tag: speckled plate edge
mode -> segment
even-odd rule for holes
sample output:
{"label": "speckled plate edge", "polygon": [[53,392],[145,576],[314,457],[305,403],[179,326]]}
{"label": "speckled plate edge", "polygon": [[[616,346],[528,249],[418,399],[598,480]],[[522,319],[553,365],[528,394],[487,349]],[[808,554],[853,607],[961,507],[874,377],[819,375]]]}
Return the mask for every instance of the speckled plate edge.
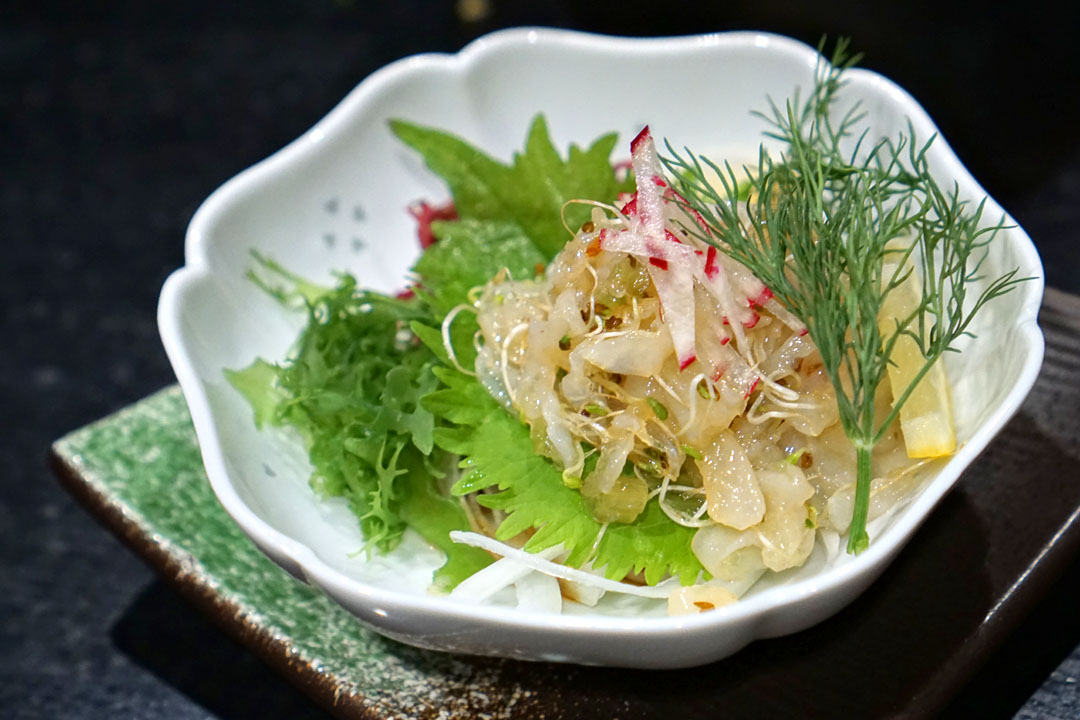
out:
{"label": "speckled plate edge", "polygon": [[[152,567],[176,591],[234,639],[250,649],[273,669],[320,705],[341,717],[380,720],[384,717],[367,704],[360,695],[334,675],[323,671],[309,659],[297,657],[289,638],[275,633],[259,619],[258,614],[220,592],[217,580],[206,572],[197,559],[155,532],[138,511],[111,493],[86,472],[78,457],[65,450],[64,439],[52,445],[49,456],[50,465],[64,488],[98,521]],[[114,419],[111,415],[98,422],[107,423]],[[161,392],[178,392],[175,387]]]}

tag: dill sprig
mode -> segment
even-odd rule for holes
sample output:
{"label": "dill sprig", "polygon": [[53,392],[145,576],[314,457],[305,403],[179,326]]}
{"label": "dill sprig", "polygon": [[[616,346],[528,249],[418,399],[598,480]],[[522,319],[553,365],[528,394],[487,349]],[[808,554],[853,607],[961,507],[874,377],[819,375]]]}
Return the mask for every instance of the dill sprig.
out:
{"label": "dill sprig", "polygon": [[[866,526],[872,473],[872,450],[888,430],[919,381],[945,352],[950,352],[984,304],[1023,281],[1014,270],[990,281],[978,275],[988,245],[1005,224],[983,224],[984,201],[973,208],[960,197],[958,185],[943,190],[931,175],[927,154],[934,138],[920,145],[911,124],[895,138],[872,139],[858,102],[840,114],[834,105],[846,70],[860,58],[848,55],[846,41],[840,40],[830,64],[820,49],[814,87],[803,103],[797,93],[782,107],[769,100],[769,113],[756,113],[768,122],[767,135],[786,144],[786,150],[774,158],[762,145],[755,168],[742,168],[749,181],[738,182],[730,163],[720,166],[687,150],[681,155],[668,144],[665,162],[676,188],[708,228],[704,231],[689,214],[684,227],[744,265],[769,287],[777,299],[805,324],[836,392],[840,420],[857,453],[857,478],[855,503],[847,550],[858,554],[869,545]],[[925,361],[885,418],[875,417],[875,398],[899,338],[913,337]],[[895,319],[894,328],[883,333],[878,321],[886,299],[913,272],[920,274],[923,299],[908,316]],[[720,188],[708,180],[715,173]]]}

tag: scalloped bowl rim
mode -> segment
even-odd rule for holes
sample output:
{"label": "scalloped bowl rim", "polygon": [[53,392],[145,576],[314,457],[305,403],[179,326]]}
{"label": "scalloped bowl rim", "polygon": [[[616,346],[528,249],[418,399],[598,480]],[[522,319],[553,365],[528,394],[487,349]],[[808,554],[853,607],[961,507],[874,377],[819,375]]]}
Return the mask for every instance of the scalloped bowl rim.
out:
{"label": "scalloped bowl rim", "polygon": [[[1036,322],[1043,291],[1042,269],[1036,249],[1026,234],[1017,226],[1022,241],[1016,252],[1039,272],[1023,291],[1026,298],[1017,316],[1017,329],[1031,351],[1020,373],[1019,380],[996,411],[896,519],[890,530],[859,556],[815,576],[768,589],[717,612],[689,616],[654,618],[533,614],[510,608],[463,605],[435,597],[421,597],[372,586],[348,577],[319,558],[313,549],[269,526],[240,497],[230,479],[209,401],[186,347],[181,340],[179,300],[183,287],[213,273],[206,255],[212,227],[223,210],[260,178],[284,171],[323,136],[333,134],[354,113],[385,87],[432,67],[448,67],[465,74],[495,48],[541,42],[571,48],[647,51],[660,55],[707,45],[759,45],[811,62],[817,52],[807,44],[782,36],[759,32],[732,32],[668,38],[625,38],[539,28],[520,28],[495,32],[475,40],[455,54],[423,53],[393,62],[367,77],[310,130],[271,156],[233,177],[212,193],[197,210],[186,233],[185,266],[172,273],[163,286],[158,309],[158,323],[164,345],[190,410],[210,482],[223,507],[252,540],[277,560],[288,559],[309,580],[331,592],[363,599],[372,605],[438,614],[447,620],[482,621],[493,625],[595,635],[666,635],[674,631],[718,629],[781,612],[805,600],[863,579],[867,584],[897,552],[975,458],[1017,410],[1036,379],[1043,355],[1043,336]],[[872,71],[858,69],[850,71],[880,82],[911,118],[934,125],[920,105],[901,87]],[[948,154],[952,172],[985,193],[949,148]]]}

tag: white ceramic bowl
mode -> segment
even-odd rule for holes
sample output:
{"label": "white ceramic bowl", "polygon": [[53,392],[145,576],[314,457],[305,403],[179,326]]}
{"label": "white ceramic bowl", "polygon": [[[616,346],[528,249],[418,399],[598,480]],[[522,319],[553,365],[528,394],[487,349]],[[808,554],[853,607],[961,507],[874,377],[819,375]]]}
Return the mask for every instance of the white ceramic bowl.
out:
{"label": "white ceramic bowl", "polygon": [[[812,82],[815,50],[785,37],[747,32],[666,39],[623,39],[560,31],[523,29],[500,32],[477,40],[456,55],[422,55],[401,60],[371,75],[312,129],[284,149],[229,181],[206,200],[188,227],[185,265],[163,287],[159,310],[161,335],[189,405],[212,487],[235,521],[268,556],[292,574],[321,588],[371,628],[410,644],[457,652],[635,667],[687,667],[728,656],[754,639],[792,633],[822,620],[849,603],[877,577],[976,456],[1016,410],[1037,377],[1044,341],[1035,321],[1043,290],[1041,262],[1027,234],[1015,226],[997,240],[985,269],[994,275],[1016,267],[1034,279],[985,309],[974,329],[980,336],[961,355],[949,355],[961,448],[912,501],[875,526],[871,548],[857,557],[814,555],[805,567],[758,584],[737,605],[698,616],[667,618],[649,608],[611,603],[562,615],[530,613],[506,606],[467,606],[429,595],[426,588],[441,556],[412,535],[391,555],[367,560],[355,552],[362,544],[354,519],[342,503],[319,503],[307,486],[309,468],[300,444],[284,432],[256,432],[250,407],[224,380],[222,369],[246,366],[257,356],[281,360],[299,330],[302,317],[289,315],[244,278],[254,247],[301,275],[329,282],[333,270],[349,270],[365,285],[386,292],[399,288],[418,251],[406,205],[419,198],[443,199],[447,190],[387,129],[388,119],[403,118],[451,130],[503,159],[522,144],[530,118],[542,110],[560,148],[617,129],[623,148],[644,123],[658,136],[718,156],[751,156],[761,140],[762,122],[749,112]],[[874,130],[894,134],[909,118],[919,137],[928,139],[936,129],[921,107],[902,89],[874,72],[850,71],[844,99],[862,99]],[[955,181],[966,198],[981,199],[985,193],[940,137],[931,149],[932,166],[943,185]],[[990,199],[986,217],[997,218],[1003,211]]]}

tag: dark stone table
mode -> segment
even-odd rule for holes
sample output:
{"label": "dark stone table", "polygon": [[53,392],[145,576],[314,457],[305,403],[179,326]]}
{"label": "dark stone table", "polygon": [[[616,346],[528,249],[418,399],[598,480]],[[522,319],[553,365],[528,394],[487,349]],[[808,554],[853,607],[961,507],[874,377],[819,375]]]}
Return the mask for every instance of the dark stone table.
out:
{"label": "dark stone table", "polygon": [[[396,58],[422,51],[454,51],[476,35],[500,27],[530,23],[618,34],[657,35],[751,28],[783,32],[813,43],[824,33],[849,35],[868,56],[864,64],[895,79],[920,99],[973,173],[1031,234],[1044,257],[1049,285],[1079,293],[1080,134],[1076,133],[1080,75],[1077,10],[1033,2],[970,13],[955,2],[913,2],[891,11],[842,2],[796,4],[765,0],[752,3],[534,2],[385,3],[270,0],[241,7],[193,0],[184,3],[56,2],[0,10],[0,282],[3,314],[0,371],[0,717],[111,717],[166,718],[317,717],[321,712],[177,597],[62,492],[43,462],[49,441],[173,382],[154,324],[157,294],[166,275],[182,263],[183,230],[199,202],[224,180],[301,134],[372,70]],[[1076,563],[954,703],[950,716],[1074,718],[1080,715],[1080,612],[1080,566]]]}

